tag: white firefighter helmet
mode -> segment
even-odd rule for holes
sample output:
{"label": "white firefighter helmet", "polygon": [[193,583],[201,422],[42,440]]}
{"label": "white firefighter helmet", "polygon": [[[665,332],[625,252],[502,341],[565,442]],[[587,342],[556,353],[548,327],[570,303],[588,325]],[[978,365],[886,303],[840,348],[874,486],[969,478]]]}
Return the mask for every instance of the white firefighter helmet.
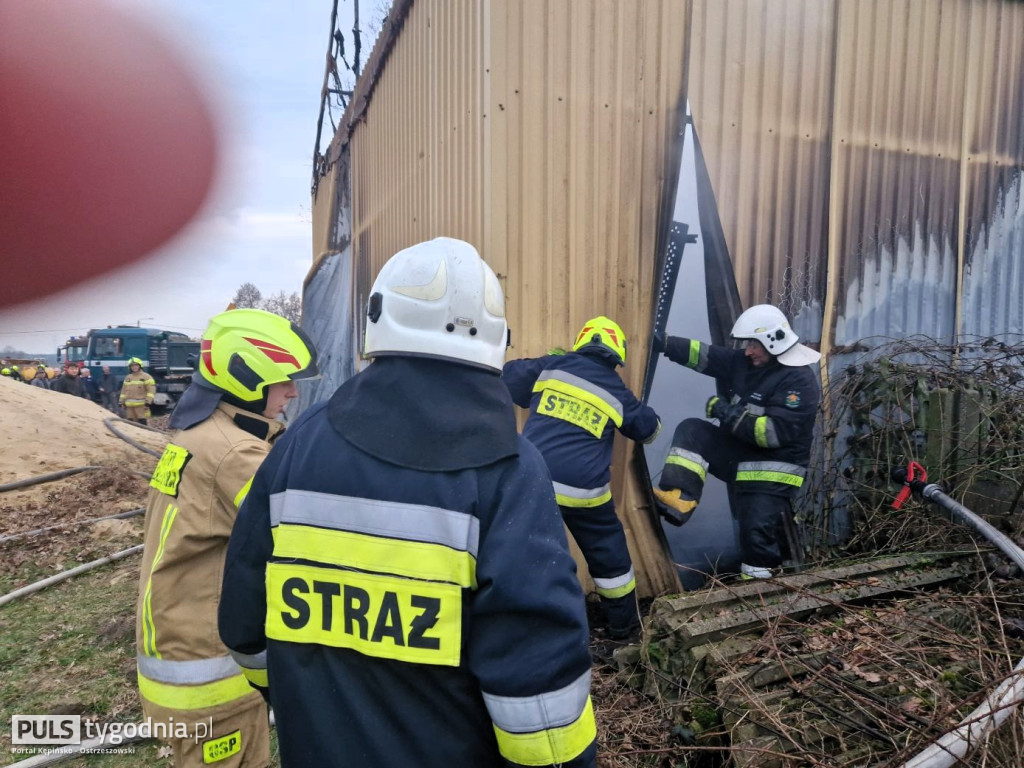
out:
{"label": "white firefighter helmet", "polygon": [[497,277],[472,245],[460,240],[442,237],[412,246],[397,253],[386,262],[374,282],[368,304],[364,348],[365,357],[396,356],[420,356],[447,359],[500,371],[503,365],[508,336],[503,293]]}
{"label": "white firefighter helmet", "polygon": [[800,343],[799,337],[791,327],[784,313],[772,305],[763,304],[753,306],[742,313],[732,328],[731,335],[734,339],[756,340],[783,365],[798,367],[818,362],[821,354]]}

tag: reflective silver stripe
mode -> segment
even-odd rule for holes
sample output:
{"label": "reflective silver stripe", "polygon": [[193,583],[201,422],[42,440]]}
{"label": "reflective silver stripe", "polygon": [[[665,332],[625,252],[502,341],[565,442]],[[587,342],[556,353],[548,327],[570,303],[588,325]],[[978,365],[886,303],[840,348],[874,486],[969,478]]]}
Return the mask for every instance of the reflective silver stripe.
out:
{"label": "reflective silver stripe", "polygon": [[662,425],[659,418],[655,431],[648,438],[643,441],[644,444],[650,444],[654,442],[660,433],[662,429]]}
{"label": "reflective silver stripe", "polygon": [[618,399],[606,390],[585,379],[570,373],[556,369],[544,371],[538,378],[535,385],[534,391],[538,391],[538,387],[546,381],[556,380],[585,391],[600,399],[610,407],[618,416],[621,423],[624,411],[622,404]]}
{"label": "reflective silver stripe", "polygon": [[756,416],[760,416],[765,415],[765,408],[762,406],[747,404],[745,408],[748,412]]}
{"label": "reflective silver stripe", "polygon": [[267,651],[265,650],[257,654],[245,654],[231,650],[229,650],[231,656],[238,665],[246,669],[267,669]]}
{"label": "reflective silver stripe", "polygon": [[777,472],[790,474],[802,478],[806,477],[806,469],[798,465],[781,462],[759,461],[752,462],[742,462],[737,465],[737,472]]}
{"label": "reflective silver stripe", "polygon": [[497,696],[483,692],[483,699],[494,725],[508,733],[529,733],[568,725],[576,721],[583,714],[590,692],[591,673],[589,669],[568,685],[558,690],[530,697],[515,697]]}
{"label": "reflective silver stripe", "polygon": [[158,682],[176,684],[196,684],[212,682],[240,674],[239,666],[229,655],[207,659],[180,661],[166,660],[144,655],[137,655],[138,672],[147,678]]}
{"label": "reflective silver stripe", "polygon": [[441,544],[477,556],[479,543],[479,519],[469,514],[435,507],[336,495],[302,490],[289,489],[270,496],[270,521],[273,528],[282,523],[308,525],[335,530],[413,541]]}
{"label": "reflective silver stripe", "polygon": [[776,448],[780,446],[780,444],[774,422],[772,418],[766,416],[764,435],[765,433],[765,440],[768,448]]}
{"label": "reflective silver stripe", "polygon": [[557,495],[578,499],[594,499],[610,493],[610,483],[594,489],[585,489],[575,487],[552,481],[553,489]]}
{"label": "reflective silver stripe", "polygon": [[592,577],[595,587],[599,589],[610,590],[626,585],[635,580],[635,573],[632,566],[626,573],[620,576],[611,578],[602,578]]}
{"label": "reflective silver stripe", "polygon": [[708,468],[708,462],[703,459],[701,455],[687,450],[675,447],[672,447],[669,452],[669,456],[673,456],[687,460],[700,466],[705,472]]}

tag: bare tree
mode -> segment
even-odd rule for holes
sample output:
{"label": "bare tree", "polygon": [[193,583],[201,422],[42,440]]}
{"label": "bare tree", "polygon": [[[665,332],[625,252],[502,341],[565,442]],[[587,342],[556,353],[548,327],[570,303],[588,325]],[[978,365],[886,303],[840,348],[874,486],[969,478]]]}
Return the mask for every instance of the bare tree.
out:
{"label": "bare tree", "polygon": [[302,305],[300,296],[295,292],[287,295],[282,289],[280,292],[269,297],[261,302],[259,308],[269,311],[284,317],[296,325],[299,325],[301,320],[301,311]]}
{"label": "bare tree", "polygon": [[232,300],[232,304],[237,308],[262,308],[263,299],[260,291],[255,285],[250,282],[245,282],[240,286]]}

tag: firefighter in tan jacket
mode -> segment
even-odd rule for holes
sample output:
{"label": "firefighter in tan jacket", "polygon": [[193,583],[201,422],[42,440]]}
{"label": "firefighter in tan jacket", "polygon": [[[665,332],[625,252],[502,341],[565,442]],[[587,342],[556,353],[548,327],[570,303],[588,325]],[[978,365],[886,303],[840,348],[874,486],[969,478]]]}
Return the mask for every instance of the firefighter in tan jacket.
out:
{"label": "firefighter in tan jacket", "polygon": [[136,627],[138,680],[145,715],[168,726],[165,739],[173,747],[176,766],[263,767],[270,763],[267,707],[218,638],[217,615],[226,547],[237,512],[253,475],[284,428],[277,419],[288,400],[297,396],[295,381],[317,375],[316,350],[302,331],[283,318],[260,310],[238,309],[214,316],[202,339],[200,367],[172,415],[170,426],[176,429],[153,474],[146,512],[145,549],[141,571]]}
{"label": "firefighter in tan jacket", "polygon": [[119,404],[124,407],[127,419],[146,425],[151,414],[150,407],[155,399],[156,389],[156,383],[152,376],[143,370],[141,359],[134,357],[129,360],[129,374],[124,378],[119,399]]}

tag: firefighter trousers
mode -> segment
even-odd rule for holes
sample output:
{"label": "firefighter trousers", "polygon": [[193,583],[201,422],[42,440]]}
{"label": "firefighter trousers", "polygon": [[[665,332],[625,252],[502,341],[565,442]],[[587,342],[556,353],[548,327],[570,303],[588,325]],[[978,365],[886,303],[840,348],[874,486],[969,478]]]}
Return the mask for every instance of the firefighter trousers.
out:
{"label": "firefighter trousers", "polygon": [[613,500],[609,501],[595,507],[576,507],[560,506],[563,519],[582,553],[594,582],[611,632],[623,636],[641,625],[635,591],[635,577],[622,524],[616,515]]}
{"label": "firefighter trousers", "polygon": [[734,517],[738,523],[740,552],[743,563],[754,567],[771,568],[779,566],[783,560],[785,537],[783,515],[792,515],[792,497],[803,482],[805,467],[766,459],[764,451],[739,440],[723,428],[701,419],[691,418],[680,423],[675,430],[671,448],[658,484],[663,490],[680,489],[686,497],[699,501],[708,472],[729,485]]}

